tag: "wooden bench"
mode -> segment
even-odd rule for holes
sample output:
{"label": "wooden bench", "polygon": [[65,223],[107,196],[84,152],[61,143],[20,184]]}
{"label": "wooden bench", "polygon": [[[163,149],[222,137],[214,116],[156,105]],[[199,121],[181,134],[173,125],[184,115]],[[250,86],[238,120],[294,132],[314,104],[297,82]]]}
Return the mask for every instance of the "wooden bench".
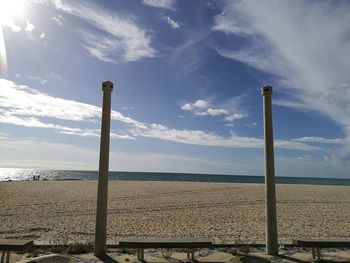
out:
{"label": "wooden bench", "polygon": [[346,248],[350,247],[350,240],[293,240],[293,244],[294,244],[301,247],[308,248],[312,248],[312,253],[313,259],[321,260],[321,248]]}
{"label": "wooden bench", "polygon": [[187,250],[187,259],[194,260],[195,249],[200,248],[209,248],[213,245],[211,239],[199,238],[121,238],[119,241],[119,247],[124,248],[133,248],[137,249],[137,256],[139,261],[144,261],[144,248],[160,248],[164,249],[181,248]]}
{"label": "wooden bench", "polygon": [[2,251],[1,262],[2,263],[4,263],[5,261],[5,256],[6,254],[6,263],[8,263],[10,259],[10,252],[13,251],[23,251],[31,248],[33,244],[33,241],[27,240],[18,240],[4,239],[0,239],[0,250]]}

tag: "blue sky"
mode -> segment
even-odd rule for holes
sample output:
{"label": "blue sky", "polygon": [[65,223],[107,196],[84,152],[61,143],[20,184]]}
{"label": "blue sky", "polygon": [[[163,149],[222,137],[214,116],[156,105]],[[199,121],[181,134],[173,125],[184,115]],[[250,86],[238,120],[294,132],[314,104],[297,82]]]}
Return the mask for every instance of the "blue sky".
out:
{"label": "blue sky", "polygon": [[0,99],[0,167],[98,170],[99,138],[102,98],[101,83],[106,80],[113,81],[110,169],[124,171],[149,171],[263,175],[263,135],[261,86],[268,84],[274,87],[273,103],[276,176],[336,177],[349,178],[350,164],[350,3],[346,1],[217,1],[143,0],[121,1],[5,0],[0,3],[0,49],[1,58]]}

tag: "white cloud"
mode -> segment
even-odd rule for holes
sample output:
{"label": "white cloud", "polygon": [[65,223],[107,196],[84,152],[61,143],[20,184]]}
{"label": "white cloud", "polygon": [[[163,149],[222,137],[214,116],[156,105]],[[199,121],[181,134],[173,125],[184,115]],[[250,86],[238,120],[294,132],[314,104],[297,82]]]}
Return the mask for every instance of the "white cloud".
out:
{"label": "white cloud", "polygon": [[6,18],[6,14],[5,17],[1,17],[1,19],[0,23],[1,27],[8,27],[14,32],[18,32],[22,30],[22,29],[19,25],[18,26],[15,22],[13,18],[7,17]]}
{"label": "white cloud", "polygon": [[[214,133],[210,133],[200,130],[186,130],[172,129],[160,124],[152,124],[147,126],[147,129],[132,129],[132,136],[136,137],[140,136],[154,138],[176,142],[186,144],[209,146],[225,147],[232,148],[263,148],[263,139],[256,138],[252,137],[243,137],[232,134],[228,137],[223,137],[218,135]],[[303,143],[283,140],[275,140],[275,147],[283,149],[301,150],[306,151],[311,151],[320,150],[320,148],[308,145]]]}
{"label": "white cloud", "polygon": [[194,115],[199,116],[211,116],[215,117],[220,116],[225,116],[225,120],[230,122],[247,117],[249,115],[242,113],[234,113],[234,112],[239,104],[235,103],[236,104],[234,107],[232,101],[237,100],[236,98],[232,98],[231,102],[227,102],[222,106],[227,107],[227,109],[210,107],[211,103],[207,101],[203,100],[197,100],[196,102],[192,103],[187,103],[181,106],[180,109],[188,111],[192,111]]}
{"label": "white cloud", "polygon": [[0,78],[0,85],[2,89],[2,93],[0,95],[0,108],[6,108],[6,113],[18,116],[32,116],[49,117],[59,119],[72,120],[76,121],[87,120],[99,116],[100,109],[98,107],[74,101],[57,98],[39,92],[26,86],[21,86],[9,81]]}
{"label": "white cloud", "polygon": [[19,26],[14,23],[10,23],[6,25],[9,26],[13,32],[20,32],[22,30],[20,26]]}
{"label": "white cloud", "polygon": [[240,119],[247,117],[247,114],[238,113],[234,113],[232,114],[231,114],[225,117],[225,120],[229,121],[233,122],[232,121]]}
{"label": "white cloud", "polygon": [[26,22],[26,27],[25,28],[26,32],[31,33],[35,28],[35,26],[29,21]]}
{"label": "white cloud", "polygon": [[204,109],[208,107],[209,106],[209,102],[207,101],[202,100],[198,100],[192,105],[195,107],[200,109]]}
{"label": "white cloud", "polygon": [[44,32],[42,33],[41,33],[39,37],[40,39],[44,39],[46,35]]}
{"label": "white cloud", "polygon": [[337,138],[333,139],[327,138],[317,137],[312,136],[308,137],[304,137],[300,138],[292,139],[292,141],[305,142],[310,143],[314,143],[331,144],[346,144],[347,140],[345,139]]}
{"label": "white cloud", "polygon": [[166,9],[174,9],[175,0],[142,0],[142,3],[146,5],[148,5],[154,7]]}
{"label": "white cloud", "polygon": [[218,109],[208,108],[206,112],[208,115],[213,116],[227,115],[230,113],[227,110],[223,109]]}
{"label": "white cloud", "polygon": [[171,141],[187,144],[201,145],[210,146],[231,147],[238,148],[242,147],[245,148],[260,148],[264,145],[262,139],[244,137],[234,136],[234,135],[227,138],[222,137],[213,133],[209,133],[204,131],[198,130],[185,130],[171,129],[165,126],[158,124],[150,124],[148,129],[142,130],[133,129],[133,136],[140,136],[156,138]]}
{"label": "white cloud", "polygon": [[163,19],[172,27],[170,28],[177,29],[181,27],[181,24],[178,22],[177,22],[169,17],[170,16],[164,16]]}
{"label": "white cloud", "polygon": [[285,149],[296,150],[313,151],[322,150],[321,148],[313,146],[299,142],[285,140],[281,140],[275,139],[274,141],[274,145],[276,148]]}
{"label": "white cloud", "polygon": [[[96,106],[71,100],[69,100],[53,97],[34,89],[21,85],[17,85],[13,82],[4,79],[0,79],[0,84],[2,91],[0,95],[0,112],[3,117],[16,117],[12,123],[14,123],[21,118],[27,123],[38,123],[36,119],[31,119],[41,117],[57,119],[73,121],[80,121],[95,122],[100,119],[101,113],[101,108]],[[112,119],[123,122],[127,124],[131,124],[137,127],[143,127],[142,124],[130,118],[125,116],[118,112],[112,111],[111,115]]]}
{"label": "white cloud", "polygon": [[151,38],[148,32],[144,29],[136,24],[135,19],[128,17],[122,17],[107,10],[103,10],[91,3],[71,1],[63,4],[59,1],[49,1],[54,7],[64,12],[79,18],[92,25],[102,31],[104,34],[100,34],[88,32],[81,29],[77,29],[81,32],[85,42],[82,46],[94,57],[103,61],[112,63],[121,62],[130,62],[137,61],[141,59],[154,57],[156,53],[155,49],[151,47]]}
{"label": "white cloud", "polygon": [[[42,128],[51,129],[62,134],[76,135],[86,137],[98,137],[100,129],[95,125],[99,122],[101,114],[101,108],[96,106],[71,100],[53,97],[23,85],[17,85],[11,81],[0,79],[0,86],[2,90],[0,94],[0,122],[34,128]],[[153,123],[144,123],[123,115],[122,113],[112,110],[111,115],[112,120],[124,123],[128,127],[124,130],[116,132],[112,129],[111,134],[111,139],[127,139],[131,140],[141,137],[147,137],[187,144],[198,145],[222,147],[239,148],[263,148],[263,140],[258,138],[248,137],[242,137],[232,133],[229,137],[220,136],[214,133],[199,130],[175,129],[170,128],[161,124]],[[318,150],[319,148],[296,141],[275,140],[276,147],[286,149],[293,149],[309,151]],[[57,120],[68,121],[79,127],[73,127],[56,123],[54,122],[63,123]],[[76,124],[78,122],[85,122],[86,125],[94,126],[94,128],[86,128],[82,129],[80,123]],[[204,101],[195,104],[199,107],[205,106]],[[218,113],[214,111],[214,115]]]}
{"label": "white cloud", "polygon": [[180,108],[183,110],[191,111],[193,108],[193,106],[191,104],[187,103],[182,106]]}
{"label": "white cloud", "polygon": [[183,110],[191,111],[195,109],[204,109],[208,108],[210,104],[209,103],[208,101],[202,100],[197,100],[196,102],[192,103],[187,103],[181,106],[180,108]]}

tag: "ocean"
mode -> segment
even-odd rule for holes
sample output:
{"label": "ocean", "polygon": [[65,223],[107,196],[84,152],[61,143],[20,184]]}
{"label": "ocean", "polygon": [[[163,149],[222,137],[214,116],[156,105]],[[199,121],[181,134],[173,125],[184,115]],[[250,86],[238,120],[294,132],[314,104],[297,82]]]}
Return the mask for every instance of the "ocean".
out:
{"label": "ocean", "polygon": [[[192,182],[206,182],[229,183],[245,183],[264,184],[264,176],[242,175],[229,175],[207,174],[180,173],[144,172],[119,172],[113,171],[109,173],[109,180],[145,181],[169,181]],[[16,181],[33,180],[34,177],[43,180],[98,180],[98,172],[96,171],[55,170],[43,170],[33,169],[11,168],[0,168],[0,181]],[[328,178],[316,178],[294,177],[281,177],[277,176],[275,181],[279,184],[297,184],[320,185],[335,185],[350,186],[350,179]]]}

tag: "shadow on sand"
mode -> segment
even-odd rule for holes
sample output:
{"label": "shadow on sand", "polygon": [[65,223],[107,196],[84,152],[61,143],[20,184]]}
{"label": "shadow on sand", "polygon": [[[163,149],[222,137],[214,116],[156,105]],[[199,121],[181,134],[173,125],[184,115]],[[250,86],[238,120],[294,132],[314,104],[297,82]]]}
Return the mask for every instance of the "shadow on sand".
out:
{"label": "shadow on sand", "polygon": [[[309,261],[306,261],[283,255],[280,255],[271,259],[273,260],[271,261],[265,258],[254,256],[247,255],[240,258],[238,262],[247,263],[270,263],[274,261],[274,259],[278,261],[281,259],[287,260],[292,262],[301,263],[309,263]],[[99,258],[102,262],[107,263],[120,263],[108,255],[104,256]],[[185,261],[172,258],[168,258],[166,262],[165,260],[164,263],[168,263],[171,262],[176,263],[185,262],[189,262],[185,260]],[[335,263],[333,262],[340,263],[348,263],[348,261],[339,261],[325,260],[321,260],[317,262],[324,263]],[[226,263],[224,262],[214,262],[212,261],[208,262],[200,261],[200,262],[201,263]],[[195,260],[190,262],[199,262]],[[144,261],[142,262],[146,263],[149,261]],[[157,261],[157,263],[161,263],[163,262]]]}
{"label": "shadow on sand", "polygon": [[[284,255],[280,255],[277,257],[276,258],[288,260],[292,262],[301,263],[308,263],[311,261],[306,261],[299,259],[294,258],[289,256]],[[332,260],[322,260],[322,259],[316,262],[321,263],[349,263],[349,261]]]}
{"label": "shadow on sand", "polygon": [[107,263],[120,263],[108,255],[105,255],[101,257],[98,257],[102,262]]}
{"label": "shadow on sand", "polygon": [[[267,259],[255,256],[251,256],[247,255],[240,258],[233,262],[252,263],[270,263],[272,262]],[[157,261],[157,263],[167,263],[171,262],[176,263],[185,262],[189,262],[208,263],[226,263],[228,262],[214,261],[207,261],[209,262],[203,261],[199,261],[195,260],[191,261],[185,260],[180,260],[172,258],[167,258],[167,261],[161,262],[162,261]],[[142,261],[145,263],[150,263],[153,261]],[[110,261],[113,262],[118,262],[116,261]],[[108,261],[103,261],[106,262],[110,262]]]}
{"label": "shadow on sand", "polygon": [[309,263],[309,261],[306,261],[299,259],[294,258],[289,256],[283,255],[278,255],[276,258],[288,260],[292,262],[301,263]]}
{"label": "shadow on sand", "polygon": [[271,263],[271,261],[267,259],[255,256],[245,255],[247,256],[244,256],[240,258],[240,262],[245,263]]}

